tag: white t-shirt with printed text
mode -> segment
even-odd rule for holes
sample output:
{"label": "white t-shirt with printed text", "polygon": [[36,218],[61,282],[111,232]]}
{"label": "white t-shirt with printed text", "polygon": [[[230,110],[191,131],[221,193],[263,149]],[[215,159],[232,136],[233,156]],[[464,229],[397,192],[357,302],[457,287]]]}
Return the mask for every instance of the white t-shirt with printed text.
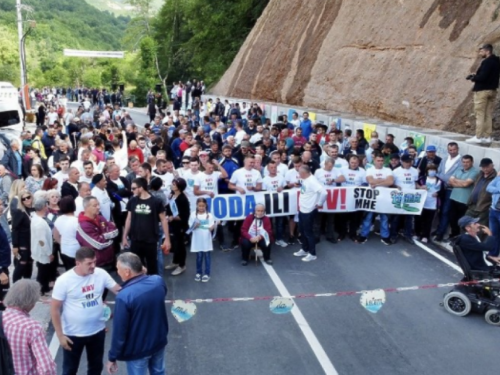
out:
{"label": "white t-shirt with printed text", "polygon": [[111,289],[115,287],[116,283],[106,271],[100,268],[95,268],[94,273],[86,276],[80,276],[72,269],[66,272],[57,279],[55,283],[52,295],[53,299],[64,302],[61,315],[63,335],[70,336],[84,337],[93,335],[105,329],[105,321],[103,318],[103,308],[102,295],[105,289]]}
{"label": "white t-shirt with printed text", "polygon": [[262,183],[262,177],[260,172],[254,169],[250,170],[250,171],[244,168],[240,168],[234,172],[229,182],[235,185],[235,186],[243,188],[245,191],[245,193],[252,192],[247,187],[251,187],[255,188],[258,183]]}

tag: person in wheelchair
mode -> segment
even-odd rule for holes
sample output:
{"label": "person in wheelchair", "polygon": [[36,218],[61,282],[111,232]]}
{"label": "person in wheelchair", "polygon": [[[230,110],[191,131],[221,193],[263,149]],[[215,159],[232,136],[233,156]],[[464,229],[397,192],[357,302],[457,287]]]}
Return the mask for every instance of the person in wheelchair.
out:
{"label": "person in wheelchair", "polygon": [[[471,270],[484,271],[489,271],[493,268],[487,264],[484,258],[484,252],[488,252],[487,260],[497,265],[500,265],[500,257],[492,256],[492,255],[496,249],[496,240],[493,236],[489,228],[478,223],[479,219],[468,216],[464,216],[458,220],[458,225],[465,231],[455,240],[455,244],[459,246],[463,254],[470,266]],[[482,241],[480,237],[484,238]]]}

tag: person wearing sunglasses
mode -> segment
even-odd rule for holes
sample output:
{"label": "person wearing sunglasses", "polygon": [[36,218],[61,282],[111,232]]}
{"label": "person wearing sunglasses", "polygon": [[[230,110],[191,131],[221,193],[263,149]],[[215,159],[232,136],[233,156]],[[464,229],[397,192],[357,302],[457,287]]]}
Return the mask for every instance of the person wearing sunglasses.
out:
{"label": "person wearing sunglasses", "polygon": [[31,279],[33,267],[33,261],[31,255],[31,229],[30,231],[33,199],[32,194],[26,190],[22,190],[19,195],[17,207],[11,211],[12,219],[12,240],[14,260],[15,267],[13,275],[13,283],[23,278]]}

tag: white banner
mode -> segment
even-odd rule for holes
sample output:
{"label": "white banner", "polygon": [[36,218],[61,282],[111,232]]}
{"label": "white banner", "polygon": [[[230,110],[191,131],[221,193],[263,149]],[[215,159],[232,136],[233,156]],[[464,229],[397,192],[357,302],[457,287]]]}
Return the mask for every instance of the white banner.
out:
{"label": "white banner", "polygon": [[112,58],[124,58],[124,52],[122,51],[88,51],[78,50],[64,49],[63,52],[64,52],[64,56],[83,57],[91,57]]}
{"label": "white banner", "polygon": [[[374,189],[367,187],[333,187],[327,189],[327,199],[320,212],[328,212],[335,213],[359,211],[370,211],[387,214],[414,215],[420,215],[427,195],[427,190],[412,190],[403,192],[397,189],[380,188]],[[255,205],[260,203],[265,204],[267,215],[271,217],[295,215],[298,211],[300,189],[290,189],[280,193],[264,192],[243,195],[237,194],[218,195],[214,198],[207,198],[210,212],[215,216],[216,220],[241,220],[254,211]],[[193,200],[198,199],[194,196]]]}

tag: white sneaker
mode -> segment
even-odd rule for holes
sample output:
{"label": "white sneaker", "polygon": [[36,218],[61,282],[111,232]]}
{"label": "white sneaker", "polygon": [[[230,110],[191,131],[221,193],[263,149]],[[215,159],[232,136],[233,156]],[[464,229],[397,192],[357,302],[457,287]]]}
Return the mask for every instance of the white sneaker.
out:
{"label": "white sneaker", "polygon": [[293,253],[293,255],[297,257],[301,257],[309,255],[310,254],[302,249],[301,249],[297,252]]}
{"label": "white sneaker", "polygon": [[481,143],[492,143],[492,138],[490,137],[486,138],[481,138]]}
{"label": "white sneaker", "polygon": [[478,138],[475,135],[474,137],[466,140],[465,142],[470,143],[482,143],[482,140]]}
{"label": "white sneaker", "polygon": [[314,256],[310,254],[309,254],[303,258],[302,257],[302,261],[307,262],[313,261],[317,259],[317,256]]}
{"label": "white sneaker", "polygon": [[171,273],[174,277],[175,276],[182,274],[186,269],[186,267],[178,267]]}
{"label": "white sneaker", "polygon": [[283,247],[287,247],[288,245],[287,243],[282,240],[278,240],[277,242],[276,240],[276,245]]}

